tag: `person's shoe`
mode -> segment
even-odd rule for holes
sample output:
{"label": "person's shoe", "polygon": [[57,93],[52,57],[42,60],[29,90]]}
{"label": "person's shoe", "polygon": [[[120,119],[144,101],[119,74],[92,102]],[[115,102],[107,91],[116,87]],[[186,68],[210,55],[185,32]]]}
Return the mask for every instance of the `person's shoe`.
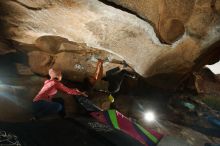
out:
{"label": "person's shoe", "polygon": [[124,60],[122,62],[123,68],[127,68],[128,66],[127,62]]}

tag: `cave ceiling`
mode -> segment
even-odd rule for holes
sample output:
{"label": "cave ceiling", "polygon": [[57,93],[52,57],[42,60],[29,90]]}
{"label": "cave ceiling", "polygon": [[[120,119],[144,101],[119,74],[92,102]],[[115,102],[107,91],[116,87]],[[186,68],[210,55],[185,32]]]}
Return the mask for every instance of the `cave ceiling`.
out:
{"label": "cave ceiling", "polygon": [[[14,51],[18,49],[25,51],[29,57],[29,64],[33,71],[40,74],[46,74],[48,68],[48,64],[54,63],[60,65],[64,64],[63,66],[67,73],[68,68],[78,63],[82,66],[75,66],[77,69],[88,68],[88,60],[92,58],[94,54],[100,58],[107,57],[111,59],[121,60],[125,60],[137,73],[146,78],[161,74],[166,74],[173,73],[184,74],[192,70],[195,66],[199,57],[205,53],[214,44],[220,40],[220,0],[119,0],[42,0],[8,0],[0,2],[0,6],[1,46],[1,54]],[[18,43],[14,48],[6,46],[8,40]],[[106,64],[105,69],[114,66]],[[80,64],[79,60],[83,60],[84,64]],[[71,58],[75,58],[75,60],[71,62]],[[220,48],[217,44],[216,48]]]}

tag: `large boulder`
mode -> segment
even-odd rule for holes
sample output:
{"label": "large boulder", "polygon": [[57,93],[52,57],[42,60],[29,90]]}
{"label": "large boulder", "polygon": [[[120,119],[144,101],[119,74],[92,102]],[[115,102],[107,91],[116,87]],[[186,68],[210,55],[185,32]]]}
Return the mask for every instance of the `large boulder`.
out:
{"label": "large boulder", "polygon": [[[218,0],[108,0],[40,0],[36,1],[30,0],[9,0],[7,1],[0,1],[0,32],[2,39],[0,39],[0,54],[6,54],[16,49],[27,54],[29,67],[17,64],[16,65],[19,75],[28,75],[27,79],[21,78],[17,81],[10,78],[14,83],[4,83],[0,88],[1,92],[0,105],[0,120],[5,120],[16,121],[30,118],[31,114],[31,102],[35,94],[36,95],[43,83],[43,79],[39,78],[31,79],[32,72],[44,76],[48,75],[48,69],[53,66],[57,66],[61,68],[63,72],[64,78],[76,81],[80,81],[94,73],[98,57],[102,59],[108,58],[110,62],[104,63],[104,71],[119,65],[124,59],[135,71],[146,79],[150,83],[154,85],[166,88],[170,86],[178,87],[181,82],[194,70],[202,67],[213,58],[213,54],[220,55],[213,50],[219,50],[220,32],[220,9]],[[159,121],[158,131],[182,137],[189,143],[196,146],[200,146],[207,142],[214,142],[207,137],[188,128],[164,121]],[[139,105],[130,98],[121,98],[122,101],[115,105],[122,109],[122,112],[129,115],[134,104]],[[162,99],[158,105],[150,104],[153,107],[161,110],[161,107],[166,105],[165,101],[167,96],[160,90],[155,91],[151,87],[147,92]],[[74,101],[70,98],[64,96],[67,109],[69,114],[74,113]],[[146,88],[141,87],[146,94]],[[99,104],[102,100],[94,101]],[[1,61],[6,67],[9,65]],[[132,88],[129,92],[133,92],[134,88]]]}
{"label": "large boulder", "polygon": [[10,46],[9,47],[9,42],[3,38],[1,36],[0,39],[0,55],[4,55],[10,53],[16,52],[16,50]]}
{"label": "large boulder", "polygon": [[[153,0],[155,1],[147,0],[122,0],[118,1],[114,0],[104,0],[98,1],[80,0],[64,1],[56,0],[52,1],[42,0],[38,1],[24,0],[14,0],[12,1],[0,1],[1,21],[1,30],[2,36],[8,39],[16,40],[19,43],[35,44],[34,47],[50,54],[56,54],[62,52],[72,53],[72,48],[67,46],[68,50],[63,51],[63,45],[66,48],[68,40],[72,42],[78,43],[77,47],[84,46],[96,48],[105,52],[109,52],[125,60],[141,75],[146,78],[160,77],[163,85],[163,76],[168,76],[170,81],[174,73],[177,80],[169,84],[176,85],[183,76],[192,70],[198,64],[196,61],[199,57],[210,49],[209,47],[220,39],[219,27],[220,23],[219,6],[219,1],[201,0],[176,0]],[[80,53],[86,52],[85,49],[80,49]],[[48,35],[57,37],[52,39]]]}
{"label": "large boulder", "polygon": [[[98,59],[103,59],[103,60],[107,59],[108,61],[104,63],[104,72],[108,70],[117,66],[121,66],[120,61],[122,64],[122,59],[119,57],[109,52],[86,46],[86,44],[80,43],[71,42],[64,38],[56,36],[44,36],[37,39],[35,44],[39,49],[34,50],[28,52],[28,62],[30,67],[32,71],[36,73],[44,76],[48,75],[48,70],[52,67],[57,67],[61,69],[65,78],[70,80],[79,81],[83,81],[87,77],[94,75]],[[114,60],[118,60],[115,62],[114,64]]]}
{"label": "large boulder", "polygon": [[141,17],[142,19],[150,21],[150,22],[154,27],[155,31],[157,35],[163,42],[171,44],[181,38],[185,32],[185,24],[188,20],[191,15],[192,15],[195,1],[193,0],[189,2],[190,1],[184,0],[180,0],[176,1],[172,0],[164,0],[166,1],[156,0],[152,1],[148,0],[138,0],[140,1],[134,0],[135,1],[129,0],[123,0],[119,1],[115,0],[106,0],[112,2],[113,2],[132,11],[133,12],[137,15]]}
{"label": "large boulder", "polygon": [[46,76],[45,75],[49,74],[48,73],[49,68],[51,68],[54,61],[54,57],[51,55],[47,53],[39,51],[33,51],[29,53],[28,52],[29,64],[33,72]]}
{"label": "large boulder", "polygon": [[198,94],[211,94],[220,96],[220,81],[216,75],[209,69],[207,68],[202,69],[201,71],[194,73],[195,77],[195,86]]}
{"label": "large boulder", "polygon": [[43,37],[38,37],[40,38],[36,39],[35,44],[35,46],[39,48],[40,50],[50,53],[56,53],[59,49],[61,44],[65,42],[68,42],[68,39],[63,38],[58,36],[50,37],[52,36],[41,36]]}

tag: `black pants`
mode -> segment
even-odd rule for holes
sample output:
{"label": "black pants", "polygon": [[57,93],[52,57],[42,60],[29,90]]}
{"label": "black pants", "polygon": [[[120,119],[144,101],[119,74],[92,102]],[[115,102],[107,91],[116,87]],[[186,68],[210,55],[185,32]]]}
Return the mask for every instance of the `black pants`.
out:
{"label": "black pants", "polygon": [[132,77],[132,79],[134,75],[133,75],[129,72],[126,70],[121,70],[119,69],[121,68],[118,67],[114,68],[106,72],[106,74],[105,81],[106,79],[109,83],[108,90],[111,94],[117,93],[120,89],[122,83],[125,77]]}
{"label": "black pants", "polygon": [[44,117],[50,115],[56,114],[60,114],[61,116],[65,116],[64,102],[62,98],[55,98],[51,101],[49,101],[41,100],[33,102],[33,113],[36,118],[39,118]]}

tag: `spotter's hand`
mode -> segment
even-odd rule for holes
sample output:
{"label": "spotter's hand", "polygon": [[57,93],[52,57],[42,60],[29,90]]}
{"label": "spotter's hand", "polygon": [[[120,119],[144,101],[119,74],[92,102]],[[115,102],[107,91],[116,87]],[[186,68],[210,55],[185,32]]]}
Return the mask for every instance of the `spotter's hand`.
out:
{"label": "spotter's hand", "polygon": [[81,92],[80,94],[86,97],[88,97],[88,96],[85,92]]}

